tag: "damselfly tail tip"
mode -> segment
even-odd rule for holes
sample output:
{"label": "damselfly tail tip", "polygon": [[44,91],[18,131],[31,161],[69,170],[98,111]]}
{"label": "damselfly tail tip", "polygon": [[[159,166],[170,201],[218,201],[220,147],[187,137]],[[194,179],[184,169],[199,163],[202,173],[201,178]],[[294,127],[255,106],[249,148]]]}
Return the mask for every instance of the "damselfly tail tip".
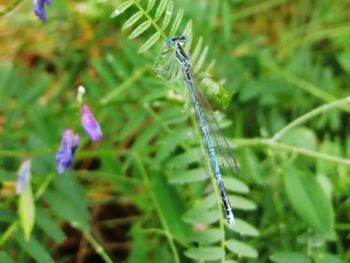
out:
{"label": "damselfly tail tip", "polygon": [[232,213],[228,216],[227,221],[229,225],[229,226],[233,226],[235,224],[235,220],[233,214]]}

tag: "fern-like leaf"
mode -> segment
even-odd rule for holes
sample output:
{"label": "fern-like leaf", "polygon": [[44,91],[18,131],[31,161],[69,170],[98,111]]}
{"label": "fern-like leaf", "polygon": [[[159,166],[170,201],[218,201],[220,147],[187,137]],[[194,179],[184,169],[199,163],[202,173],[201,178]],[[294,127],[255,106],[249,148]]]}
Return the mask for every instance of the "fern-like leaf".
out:
{"label": "fern-like leaf", "polygon": [[133,0],[129,0],[124,2],[123,2],[118,8],[114,10],[114,11],[111,15],[111,17],[116,17],[120,15],[124,12],[130,7],[133,5]]}
{"label": "fern-like leaf", "polygon": [[154,21],[160,20],[159,19],[162,15],[164,11],[166,5],[168,1],[169,0],[161,0],[157,8],[156,13],[154,19]]}
{"label": "fern-like leaf", "polygon": [[137,37],[143,33],[145,31],[151,26],[151,22],[150,21],[146,21],[141,24],[129,35],[129,39],[132,39]]}
{"label": "fern-like leaf", "polygon": [[143,15],[141,11],[139,11],[137,12],[124,23],[122,27],[122,31],[123,31],[134,25],[142,16]]}
{"label": "fern-like leaf", "polygon": [[151,47],[158,41],[160,37],[160,33],[158,32],[156,32],[138,49],[138,53],[142,53],[149,49]]}
{"label": "fern-like leaf", "polygon": [[183,18],[183,13],[184,15],[183,9],[181,9],[178,11],[172,26],[170,30],[170,34],[168,35],[173,36],[176,34],[176,33]]}

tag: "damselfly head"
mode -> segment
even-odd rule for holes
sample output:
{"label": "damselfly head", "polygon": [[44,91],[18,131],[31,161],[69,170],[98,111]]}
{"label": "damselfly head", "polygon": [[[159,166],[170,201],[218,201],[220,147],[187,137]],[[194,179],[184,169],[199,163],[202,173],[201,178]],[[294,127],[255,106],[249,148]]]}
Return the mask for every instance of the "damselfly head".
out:
{"label": "damselfly head", "polygon": [[173,44],[173,38],[172,37],[168,37],[166,41],[166,45],[169,46]]}
{"label": "damselfly head", "polygon": [[187,35],[184,35],[182,36],[168,37],[166,41],[166,45],[169,46],[173,45],[177,42],[185,43],[189,42],[189,39]]}

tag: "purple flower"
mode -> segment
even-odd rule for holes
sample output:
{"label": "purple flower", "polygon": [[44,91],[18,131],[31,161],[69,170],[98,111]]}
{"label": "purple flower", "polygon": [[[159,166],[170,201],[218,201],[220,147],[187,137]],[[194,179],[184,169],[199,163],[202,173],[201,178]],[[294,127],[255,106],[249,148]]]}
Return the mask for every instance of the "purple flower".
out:
{"label": "purple flower", "polygon": [[45,21],[47,18],[45,8],[45,4],[47,5],[51,4],[51,0],[33,0],[33,8],[36,15],[37,16],[41,19],[39,20]]}
{"label": "purple flower", "polygon": [[68,170],[71,166],[74,156],[74,154],[78,146],[80,141],[80,137],[79,135],[74,133],[74,131],[70,129],[67,129],[63,131],[60,147],[56,155],[56,169],[58,174],[62,174],[65,170]]}
{"label": "purple flower", "polygon": [[17,173],[16,188],[16,192],[17,194],[21,194],[25,189],[30,179],[31,175],[30,171],[31,169],[31,159],[27,158],[28,159],[23,160]]}
{"label": "purple flower", "polygon": [[88,135],[92,141],[97,141],[101,139],[102,137],[102,132],[99,124],[94,117],[91,112],[88,105],[84,104],[81,108],[81,122],[83,127],[85,131]]}

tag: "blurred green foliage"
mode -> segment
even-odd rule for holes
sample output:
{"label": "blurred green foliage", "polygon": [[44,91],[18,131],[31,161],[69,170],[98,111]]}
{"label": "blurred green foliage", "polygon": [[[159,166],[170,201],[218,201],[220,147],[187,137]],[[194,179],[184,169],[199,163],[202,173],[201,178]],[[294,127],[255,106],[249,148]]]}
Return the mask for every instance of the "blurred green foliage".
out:
{"label": "blurred green foliage", "polygon": [[[338,100],[348,96],[350,69],[350,2],[346,0],[327,1],[247,0],[198,0],[54,1],[47,9],[48,21],[42,24],[31,11],[31,1],[6,1],[0,4],[0,198],[0,262],[246,262],[349,262],[350,199],[349,152],[349,100]],[[231,229],[226,225],[215,183],[205,172],[205,160],[200,155],[200,140],[195,128],[189,97],[181,76],[168,85],[155,74],[156,63],[167,36],[184,33],[190,35],[191,45],[186,46],[191,55],[197,77],[218,115],[220,123],[237,156],[241,171],[238,177],[227,174],[225,181],[237,223]],[[76,88],[83,84],[87,90],[84,100],[90,105],[104,132],[103,141],[93,143],[83,136],[71,171],[60,176],[55,175],[54,157],[64,128],[73,128],[83,135],[76,99]],[[23,158],[32,157],[32,195],[27,193],[35,204],[35,224],[29,239],[24,236],[26,209],[22,199],[22,209],[18,210],[19,198],[14,192],[16,172]]]}

